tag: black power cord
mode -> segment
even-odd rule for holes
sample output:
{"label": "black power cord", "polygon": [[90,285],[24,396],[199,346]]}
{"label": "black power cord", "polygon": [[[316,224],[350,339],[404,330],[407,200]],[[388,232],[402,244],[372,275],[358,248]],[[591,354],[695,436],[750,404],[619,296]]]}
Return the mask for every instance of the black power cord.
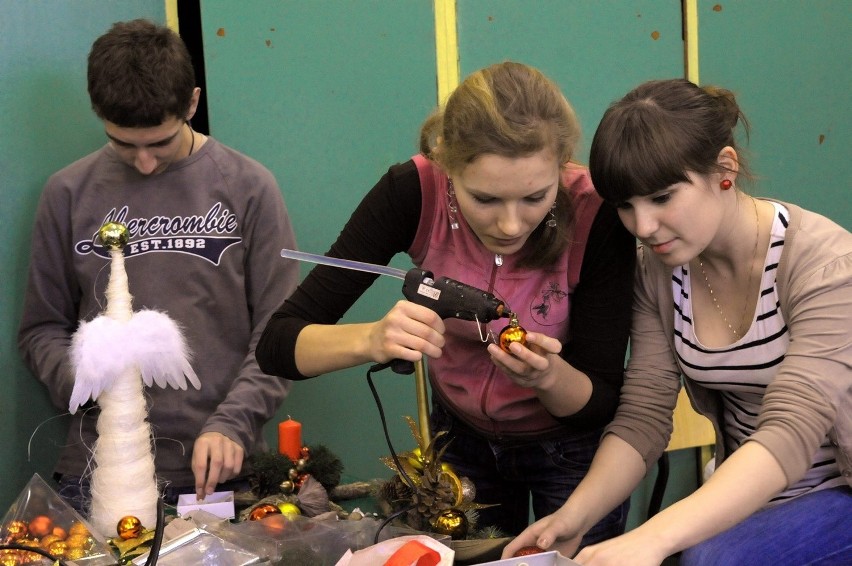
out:
{"label": "black power cord", "polygon": [[[393,360],[390,362],[371,366],[367,373],[367,380],[371,391],[375,400],[381,421],[384,435],[392,458],[403,481],[412,491],[416,491],[416,484],[408,475],[405,471],[393,446],[389,434],[386,419],[381,401],[377,390],[372,379],[372,373],[384,370],[390,367],[397,373],[408,374],[413,373],[414,369],[413,364],[399,360]],[[412,505],[392,514],[382,522],[376,532],[374,539],[374,544],[378,544],[381,531],[394,519],[416,507]]]}
{"label": "black power cord", "polygon": [[145,566],[152,566],[156,565],[164,534],[165,520],[164,504],[162,496],[159,496],[157,502],[157,516],[155,529],[155,533],[149,555],[145,563]]}

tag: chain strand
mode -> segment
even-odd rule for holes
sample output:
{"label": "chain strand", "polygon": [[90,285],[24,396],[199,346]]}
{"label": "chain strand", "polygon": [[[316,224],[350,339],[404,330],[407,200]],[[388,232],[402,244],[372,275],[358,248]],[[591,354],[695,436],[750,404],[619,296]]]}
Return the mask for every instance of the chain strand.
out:
{"label": "chain strand", "polygon": [[[730,330],[735,338],[740,339],[740,334],[739,329],[743,324],[749,302],[747,293],[745,303],[743,306],[742,312],[739,318],[738,327],[736,328],[729,322],[720,304],[717,300],[704,267],[700,254],[698,258],[700,268],[713,303],[721,316],[723,320]],[[749,275],[746,290],[750,291],[752,283],[753,273],[753,266],[756,259],[760,238],[760,224],[755,199],[751,198],[754,209],[756,222],[756,235],[754,249],[752,253],[752,260],[749,266]]]}

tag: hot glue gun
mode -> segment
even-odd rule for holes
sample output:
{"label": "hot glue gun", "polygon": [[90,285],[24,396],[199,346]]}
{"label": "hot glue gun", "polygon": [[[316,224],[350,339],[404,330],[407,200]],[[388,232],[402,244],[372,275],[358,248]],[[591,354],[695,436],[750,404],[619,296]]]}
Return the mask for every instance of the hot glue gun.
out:
{"label": "hot glue gun", "polygon": [[395,277],[404,281],[402,291],[407,300],[431,309],[443,319],[454,318],[485,323],[502,318],[509,318],[513,315],[508,307],[491,293],[446,277],[441,277],[436,281],[431,272],[417,268],[412,268],[407,271],[393,267],[331,257],[282,248],[281,253],[282,257],[348,269]]}

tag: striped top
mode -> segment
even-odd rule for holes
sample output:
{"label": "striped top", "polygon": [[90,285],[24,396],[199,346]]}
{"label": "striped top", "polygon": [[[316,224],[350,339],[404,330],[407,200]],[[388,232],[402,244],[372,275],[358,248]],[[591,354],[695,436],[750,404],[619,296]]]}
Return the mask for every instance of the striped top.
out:
{"label": "striped top", "polygon": [[[759,301],[751,324],[747,332],[733,344],[720,348],[708,348],[702,345],[695,335],[691,300],[691,280],[687,265],[674,269],[672,280],[675,315],[675,339],[676,351],[685,374],[700,385],[720,392],[724,408],[723,433],[728,454],[743,444],[757,429],[758,416],[767,386],[772,382],[784,358],[789,342],[789,331],[781,309],[776,280],[776,271],[782,253],[789,214],[785,207],[773,202],[776,211],[765,261]],[[802,479],[772,499],[769,506],[805,493],[845,484],[834,457],[831,445],[826,437],[813,459],[811,468]]]}

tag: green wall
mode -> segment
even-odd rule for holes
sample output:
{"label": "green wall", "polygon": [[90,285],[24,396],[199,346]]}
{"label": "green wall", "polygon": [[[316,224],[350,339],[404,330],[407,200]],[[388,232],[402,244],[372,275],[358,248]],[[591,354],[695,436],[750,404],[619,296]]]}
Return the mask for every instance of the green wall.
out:
{"label": "green wall", "polygon": [[[357,202],[391,164],[415,152],[418,126],[436,104],[434,14],[431,0],[320,0],[312,2],[257,0],[249,3],[201,0],[211,134],[266,164],[279,179],[302,250],[324,254]],[[92,41],[115,20],[145,17],[164,22],[163,0],[0,1],[0,234],[5,244],[0,250],[0,419],[0,512],[4,511],[34,472],[49,476],[67,427],[38,384],[21,365],[15,344],[34,210],[41,188],[49,174],[102,144],[102,130],[89,108],[85,87],[85,58]],[[733,0],[722,3],[698,1],[701,82],[716,82],[736,90],[752,123],[752,164],[762,178],[755,192],[800,202],[852,228],[852,208],[843,194],[850,185],[850,91],[848,34],[852,5],[844,0],[754,2]],[[605,107],[643,79],[684,75],[680,3],[667,0],[540,0],[535,3],[503,0],[460,0],[457,8],[461,75],[490,63],[511,58],[538,66],[559,83],[579,113],[586,135],[578,158],[584,161],[590,137]],[[278,415],[302,421],[305,443],[327,445],[345,462],[345,481],[388,475],[378,458],[387,453],[378,412],[365,378],[366,366],[297,384]],[[402,416],[415,414],[413,378],[386,372],[374,376],[397,450],[414,447]],[[367,320],[383,314],[401,296],[399,281],[382,278],[347,316],[347,320]],[[691,451],[672,453],[672,477],[665,504],[694,488],[695,469]],[[645,508],[653,474],[634,497],[633,523]],[[266,428],[269,440],[275,442],[275,422]]]}
{"label": "green wall", "polygon": [[[42,187],[50,174],[100,146],[105,140],[101,125],[90,109],[86,86],[86,59],[92,42],[116,21],[144,17],[165,23],[164,0],[128,0],[105,2],[101,0],[27,0],[0,0],[0,241],[5,242],[0,248],[0,432],[0,512],[1,516],[35,472],[49,479],[60,447],[64,443],[68,419],[58,415],[51,405],[43,388],[24,367],[17,352],[16,337],[26,276],[35,209]],[[35,237],[50,237],[49,231]]]}

